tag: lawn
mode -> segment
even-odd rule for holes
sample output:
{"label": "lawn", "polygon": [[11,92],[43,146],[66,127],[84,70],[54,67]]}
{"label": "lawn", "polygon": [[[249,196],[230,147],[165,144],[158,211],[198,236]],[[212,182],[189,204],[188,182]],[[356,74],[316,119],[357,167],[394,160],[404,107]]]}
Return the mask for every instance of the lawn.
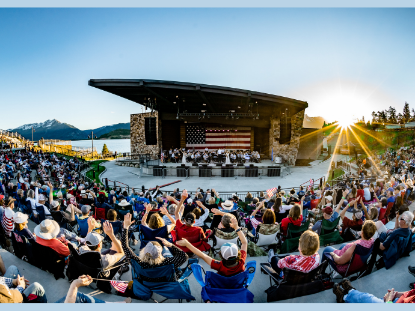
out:
{"label": "lawn", "polygon": [[[100,180],[99,181],[99,176],[105,169],[105,167],[103,166],[98,165],[103,162],[106,162],[106,160],[96,160],[98,161],[93,161],[89,162],[90,166],[90,170],[86,172],[86,176],[95,182],[99,184],[102,184]],[[95,178],[93,178],[93,172],[95,169]]]}
{"label": "lawn", "polygon": [[[339,177],[344,174],[344,171],[340,168],[336,168],[334,171],[334,177],[333,179],[335,179]],[[328,181],[331,181],[332,180],[332,175],[331,170],[328,177]]]}

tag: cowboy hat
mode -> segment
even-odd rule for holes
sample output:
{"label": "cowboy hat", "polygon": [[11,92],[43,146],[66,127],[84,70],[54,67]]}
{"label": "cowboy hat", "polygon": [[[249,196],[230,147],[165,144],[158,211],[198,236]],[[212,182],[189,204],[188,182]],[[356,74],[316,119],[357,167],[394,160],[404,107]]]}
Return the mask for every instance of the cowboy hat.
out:
{"label": "cowboy hat", "polygon": [[226,210],[230,210],[232,209],[234,205],[232,201],[228,200],[227,200],[223,203],[222,203],[221,207]]}
{"label": "cowboy hat", "polygon": [[57,222],[53,220],[45,219],[39,225],[35,227],[34,232],[37,236],[45,240],[50,240],[54,238],[59,234],[60,228]]}
{"label": "cowboy hat", "polygon": [[124,199],[122,200],[121,201],[118,205],[120,206],[124,206],[131,205]]}

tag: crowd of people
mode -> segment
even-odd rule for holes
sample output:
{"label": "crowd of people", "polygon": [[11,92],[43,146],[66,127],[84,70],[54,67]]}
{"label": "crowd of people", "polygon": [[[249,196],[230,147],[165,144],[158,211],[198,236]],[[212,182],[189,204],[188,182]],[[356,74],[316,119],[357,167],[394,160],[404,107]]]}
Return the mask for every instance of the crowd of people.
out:
{"label": "crowd of people", "polygon": [[[254,195],[250,192],[241,197],[236,194],[224,197],[215,189],[197,189],[193,195],[186,190],[165,192],[157,186],[152,189],[108,189],[104,186],[87,182],[81,173],[84,163],[78,159],[59,157],[54,154],[24,150],[0,151],[1,184],[0,201],[1,237],[5,248],[12,251],[13,241],[28,241],[53,250],[70,268],[74,250],[80,256],[94,252],[100,254],[103,270],[117,269],[119,274],[129,265],[143,270],[154,269],[173,265],[177,280],[183,275],[183,265],[193,258],[199,258],[221,276],[232,277],[244,271],[247,257],[267,256],[272,269],[283,279],[285,269],[308,273],[326,261],[340,274],[345,273],[356,249],[361,248],[368,250],[362,261],[370,260],[368,271],[392,267],[401,257],[409,255],[413,248],[415,228],[413,211],[409,207],[414,197],[415,148],[402,148],[397,151],[386,151],[383,155],[367,159],[367,163],[362,163],[357,173],[349,176],[334,186],[323,182],[319,185],[311,185],[285,191],[280,187]],[[30,285],[15,266],[5,267],[0,258],[0,302],[47,302],[47,294],[40,283]],[[338,302],[379,302],[383,300],[354,289],[349,280],[345,279],[332,288]],[[79,287],[89,285],[95,276],[81,275],[72,281],[67,295],[57,302],[103,302],[78,291]],[[321,248],[327,224],[334,224],[334,230],[345,243],[336,249],[333,245],[325,247],[322,254],[318,252]],[[131,298],[140,298],[135,286],[144,282],[163,282],[165,278],[132,275],[127,292]],[[415,292],[395,292],[392,288],[385,297],[384,302],[413,302]],[[294,251],[282,252],[293,239],[292,230],[300,232]],[[268,236],[276,237],[270,245],[258,245],[259,238]],[[171,150],[169,158],[174,158],[179,150]],[[32,232],[29,228],[28,222],[37,224]],[[415,267],[409,267],[409,272],[415,275]]]}

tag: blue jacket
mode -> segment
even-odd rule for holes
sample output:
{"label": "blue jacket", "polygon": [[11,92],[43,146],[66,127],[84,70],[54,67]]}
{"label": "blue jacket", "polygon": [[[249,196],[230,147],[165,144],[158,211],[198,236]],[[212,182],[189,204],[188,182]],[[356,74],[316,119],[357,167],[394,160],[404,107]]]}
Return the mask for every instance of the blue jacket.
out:
{"label": "blue jacket", "polygon": [[383,253],[383,257],[385,264],[386,270],[392,267],[400,257],[404,256],[408,256],[411,250],[412,246],[412,234],[410,229],[400,229],[396,229],[387,236],[386,233],[382,233],[379,238],[382,242],[383,239],[383,246],[387,249]]}

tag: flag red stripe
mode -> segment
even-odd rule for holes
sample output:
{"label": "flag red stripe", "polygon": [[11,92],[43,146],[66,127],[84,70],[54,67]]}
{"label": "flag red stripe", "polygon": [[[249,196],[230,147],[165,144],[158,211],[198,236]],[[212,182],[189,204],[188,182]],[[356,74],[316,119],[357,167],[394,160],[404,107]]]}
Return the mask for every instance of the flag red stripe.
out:
{"label": "flag red stripe", "polygon": [[251,136],[249,135],[234,135],[224,134],[222,135],[218,134],[210,135],[206,134],[206,140],[210,139],[219,138],[245,138],[250,140]]}

